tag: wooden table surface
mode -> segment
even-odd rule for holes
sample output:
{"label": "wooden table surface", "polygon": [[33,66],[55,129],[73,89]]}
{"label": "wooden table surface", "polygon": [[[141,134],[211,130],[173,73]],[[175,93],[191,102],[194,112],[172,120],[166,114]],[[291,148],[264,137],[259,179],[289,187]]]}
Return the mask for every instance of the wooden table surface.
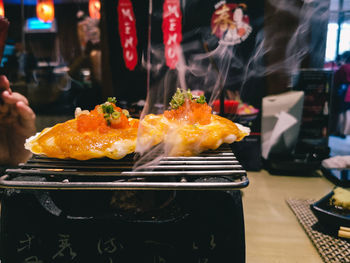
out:
{"label": "wooden table surface", "polygon": [[297,220],[292,211],[286,203],[286,198],[307,199],[319,199],[331,191],[334,186],[331,182],[321,176],[300,177],[294,176],[279,176],[271,175],[264,170],[257,172],[248,172],[250,183],[248,187],[243,190],[243,205],[245,221],[246,253],[246,263],[287,263],[291,262],[296,263],[321,263],[322,260],[317,251]]}

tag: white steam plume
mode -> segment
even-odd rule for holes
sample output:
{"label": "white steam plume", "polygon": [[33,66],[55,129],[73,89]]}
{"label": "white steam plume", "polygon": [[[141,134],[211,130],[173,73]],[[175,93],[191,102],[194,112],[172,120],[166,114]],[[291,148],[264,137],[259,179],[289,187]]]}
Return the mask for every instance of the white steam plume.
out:
{"label": "white steam plume", "polygon": [[[141,118],[150,113],[159,113],[159,109],[167,109],[171,97],[177,88],[194,90],[199,89],[212,95],[207,100],[210,104],[218,98],[224,88],[237,87],[240,92],[245,91],[247,82],[253,78],[261,78],[276,73],[280,73],[287,77],[289,77],[300,69],[301,64],[305,57],[316,50],[320,50],[317,46],[321,45],[326,39],[312,40],[314,27],[318,25],[322,25],[328,20],[329,10],[329,2],[325,0],[311,0],[302,2],[286,0],[269,0],[269,4],[275,12],[264,16],[264,27],[260,26],[258,33],[252,22],[253,31],[249,37],[254,38],[254,43],[250,57],[244,57],[238,51],[238,46],[244,44],[231,45],[221,42],[212,35],[210,28],[198,28],[183,35],[184,40],[181,46],[181,55],[175,70],[170,70],[165,66],[164,45],[154,46],[149,48],[150,56],[149,63],[150,84],[148,88],[148,97]],[[286,14],[293,22],[293,28],[287,32],[281,31],[274,32],[274,29],[278,29],[279,25],[268,24],[275,15]],[[281,51],[278,58],[268,59],[271,54],[275,55],[276,49]],[[201,36],[193,41],[186,41],[189,37],[194,35]],[[153,155],[147,155],[153,157],[142,159],[146,164],[149,159],[155,160]],[[183,11],[188,0],[181,0]],[[158,152],[164,146],[160,145],[157,148]],[[182,21],[186,21],[185,14]],[[323,53],[315,55],[323,56]],[[217,44],[213,44],[216,40]]]}

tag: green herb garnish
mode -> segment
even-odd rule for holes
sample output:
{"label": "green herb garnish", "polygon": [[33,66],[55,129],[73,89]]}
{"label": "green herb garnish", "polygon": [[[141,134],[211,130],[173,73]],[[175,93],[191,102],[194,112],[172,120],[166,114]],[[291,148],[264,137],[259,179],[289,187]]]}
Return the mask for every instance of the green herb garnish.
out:
{"label": "green herb garnish", "polygon": [[184,101],[184,95],[180,89],[178,88],[172,98],[170,102],[170,105],[172,109],[176,109],[183,105]]}
{"label": "green herb garnish", "polygon": [[178,87],[170,102],[170,105],[172,109],[176,109],[183,105],[186,99],[192,100],[192,96],[193,98],[191,91],[188,89],[187,91],[183,91],[180,89]]}
{"label": "green herb garnish", "polygon": [[196,100],[197,103],[202,104],[206,103],[206,99],[204,95],[200,95]]}
{"label": "green herb garnish", "polygon": [[191,100],[195,100],[196,103],[202,104],[206,103],[206,99],[204,95],[202,95],[196,98],[194,98],[192,94],[190,89],[189,89],[186,91],[182,91],[182,90],[178,88],[172,98],[170,102],[170,105],[172,109],[177,109],[184,104],[184,103],[186,99]]}
{"label": "green herb garnish", "polygon": [[121,113],[117,111],[114,111],[111,115],[113,119],[118,119],[121,115]]}
{"label": "green herb garnish", "polygon": [[193,96],[190,89],[189,88],[185,94],[184,94],[187,99],[192,100],[193,98]]}
{"label": "green herb garnish", "polygon": [[129,111],[124,109],[123,108],[122,112],[128,119],[130,116]]}
{"label": "green herb garnish", "polygon": [[102,104],[102,109],[104,114],[105,113],[109,114],[113,113],[114,109],[112,105],[108,103],[104,103],[106,104]]}
{"label": "green herb garnish", "polygon": [[117,101],[115,97],[108,97],[107,100],[108,102],[116,104]]}
{"label": "green herb garnish", "polygon": [[114,109],[113,104],[117,103],[116,102],[116,98],[114,97],[110,97],[106,100],[108,101],[103,104],[101,104],[101,108],[102,112],[107,124],[108,125],[110,126],[113,120],[116,120],[120,118],[121,114],[123,114],[128,118],[130,117],[129,112],[126,110],[122,110],[122,112],[116,111]]}

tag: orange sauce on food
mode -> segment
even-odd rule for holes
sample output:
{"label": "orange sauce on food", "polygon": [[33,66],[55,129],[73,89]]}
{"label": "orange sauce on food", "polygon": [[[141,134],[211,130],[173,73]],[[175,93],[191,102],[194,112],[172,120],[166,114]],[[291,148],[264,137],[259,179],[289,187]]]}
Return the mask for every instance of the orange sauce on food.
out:
{"label": "orange sauce on food", "polygon": [[205,125],[210,123],[211,117],[212,108],[206,103],[202,104],[196,102],[188,99],[186,99],[184,104],[178,108],[167,111],[164,112],[164,116],[168,119],[171,120],[175,120],[188,123],[189,124],[198,124]]}
{"label": "orange sauce on food", "polygon": [[[63,158],[72,158],[80,160],[85,160],[99,157],[110,154],[111,148],[116,142],[125,140],[136,141],[137,131],[139,120],[130,118],[129,120],[123,113],[121,109],[112,104],[115,111],[121,112],[116,122],[107,123],[100,105],[96,106],[94,110],[87,114],[81,114],[74,119],[66,122],[58,124],[51,128],[50,133],[45,133],[38,138],[38,143],[35,147],[38,152],[44,152],[48,157]],[[126,146],[125,152],[132,152],[134,146],[132,143]],[[114,156],[119,159],[118,153]]]}
{"label": "orange sauce on food", "polygon": [[[129,129],[118,129],[108,128],[107,133],[101,133],[99,129],[85,132],[79,132],[77,129],[77,123],[74,119],[60,125],[57,125],[51,129],[50,134],[45,134],[39,138],[39,143],[45,147],[46,155],[50,157],[63,158],[73,158],[81,160],[92,158],[94,158],[93,151],[104,151],[117,141],[127,139],[134,140],[137,135],[137,129],[133,128]],[[50,147],[46,141],[51,137],[55,138],[53,147]]]}

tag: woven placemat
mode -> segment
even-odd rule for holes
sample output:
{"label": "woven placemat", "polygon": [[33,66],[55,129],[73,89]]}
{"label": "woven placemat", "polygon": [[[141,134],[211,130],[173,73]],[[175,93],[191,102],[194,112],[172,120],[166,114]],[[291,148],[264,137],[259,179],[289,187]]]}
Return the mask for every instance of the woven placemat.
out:
{"label": "woven placemat", "polygon": [[350,243],[345,240],[338,238],[335,233],[330,233],[319,224],[317,219],[314,215],[310,208],[310,204],[314,203],[316,200],[308,200],[290,199],[285,200],[296,216],[299,222],[302,226],[308,236],[311,240],[324,262],[328,263],[343,262],[350,262]]}

